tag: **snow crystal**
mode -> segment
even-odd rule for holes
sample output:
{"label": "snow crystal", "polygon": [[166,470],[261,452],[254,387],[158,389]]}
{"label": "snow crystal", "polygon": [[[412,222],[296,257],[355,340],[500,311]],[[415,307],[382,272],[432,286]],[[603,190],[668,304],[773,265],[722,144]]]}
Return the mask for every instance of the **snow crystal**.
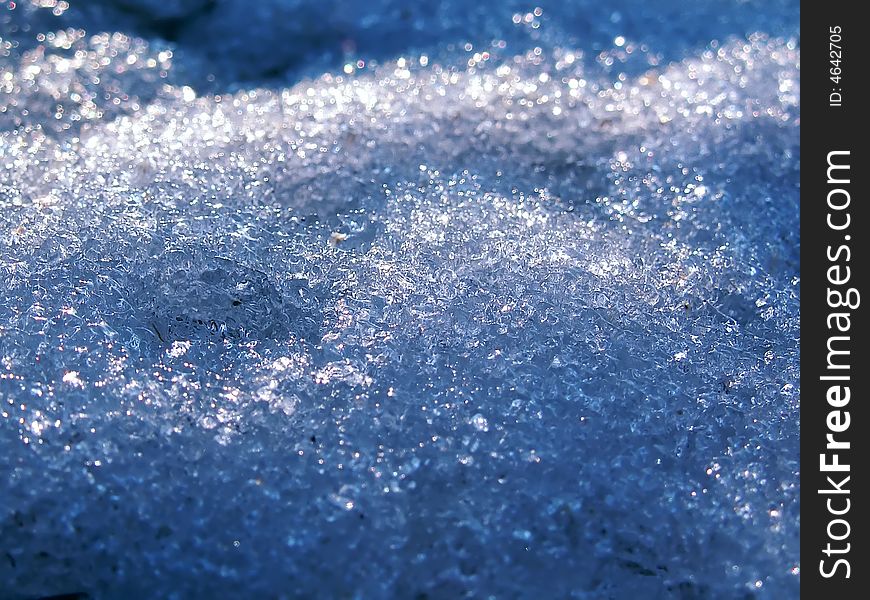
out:
{"label": "snow crystal", "polygon": [[19,0],[0,4],[0,546],[0,596],[22,597],[78,592],[94,597],[786,597],[797,593],[799,578],[799,49],[797,4],[644,2],[460,3],[158,0],[92,1]]}

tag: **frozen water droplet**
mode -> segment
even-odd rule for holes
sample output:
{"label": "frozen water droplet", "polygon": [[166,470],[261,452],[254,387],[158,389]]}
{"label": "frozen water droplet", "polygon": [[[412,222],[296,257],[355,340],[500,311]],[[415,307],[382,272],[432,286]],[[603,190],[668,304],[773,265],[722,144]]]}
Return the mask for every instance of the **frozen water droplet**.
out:
{"label": "frozen water droplet", "polygon": [[475,429],[479,431],[485,432],[489,431],[489,425],[487,419],[481,414],[477,412],[472,418],[471,422]]}

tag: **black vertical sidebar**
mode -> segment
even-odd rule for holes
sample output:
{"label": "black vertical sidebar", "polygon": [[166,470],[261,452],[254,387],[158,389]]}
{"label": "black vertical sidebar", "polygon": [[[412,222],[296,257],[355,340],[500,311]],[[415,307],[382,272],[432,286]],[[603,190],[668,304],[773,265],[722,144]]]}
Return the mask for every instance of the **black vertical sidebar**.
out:
{"label": "black vertical sidebar", "polygon": [[866,281],[868,255],[866,251],[870,227],[866,205],[870,166],[867,162],[865,113],[870,107],[863,80],[870,67],[865,49],[870,35],[865,21],[859,16],[859,3],[820,2],[801,5],[801,500],[801,593],[807,598],[847,599],[865,597],[870,589],[870,568],[861,559],[869,555],[870,537],[866,529],[868,502],[866,492],[870,479],[866,464],[870,443],[867,408],[870,373],[865,303],[870,303]]}

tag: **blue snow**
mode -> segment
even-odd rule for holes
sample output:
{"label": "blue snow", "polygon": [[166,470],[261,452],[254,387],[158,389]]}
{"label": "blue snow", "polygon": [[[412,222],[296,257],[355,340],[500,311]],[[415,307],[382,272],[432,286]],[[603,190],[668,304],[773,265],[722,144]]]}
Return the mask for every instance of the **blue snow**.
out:
{"label": "blue snow", "polygon": [[62,593],[84,598],[785,598],[797,596],[799,584],[799,305],[800,38],[796,1],[442,2],[309,0],[3,0],[0,17],[0,597],[24,599]]}

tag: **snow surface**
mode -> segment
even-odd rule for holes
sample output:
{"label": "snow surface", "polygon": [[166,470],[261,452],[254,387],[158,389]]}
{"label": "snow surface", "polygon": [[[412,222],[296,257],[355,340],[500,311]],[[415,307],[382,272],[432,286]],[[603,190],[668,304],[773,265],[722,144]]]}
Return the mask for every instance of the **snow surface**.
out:
{"label": "snow surface", "polygon": [[519,3],[166,0],[5,0],[0,10],[0,598],[72,593],[94,598],[292,597],[343,598],[783,598],[797,596],[799,580],[799,36],[797,3],[636,1]]}

